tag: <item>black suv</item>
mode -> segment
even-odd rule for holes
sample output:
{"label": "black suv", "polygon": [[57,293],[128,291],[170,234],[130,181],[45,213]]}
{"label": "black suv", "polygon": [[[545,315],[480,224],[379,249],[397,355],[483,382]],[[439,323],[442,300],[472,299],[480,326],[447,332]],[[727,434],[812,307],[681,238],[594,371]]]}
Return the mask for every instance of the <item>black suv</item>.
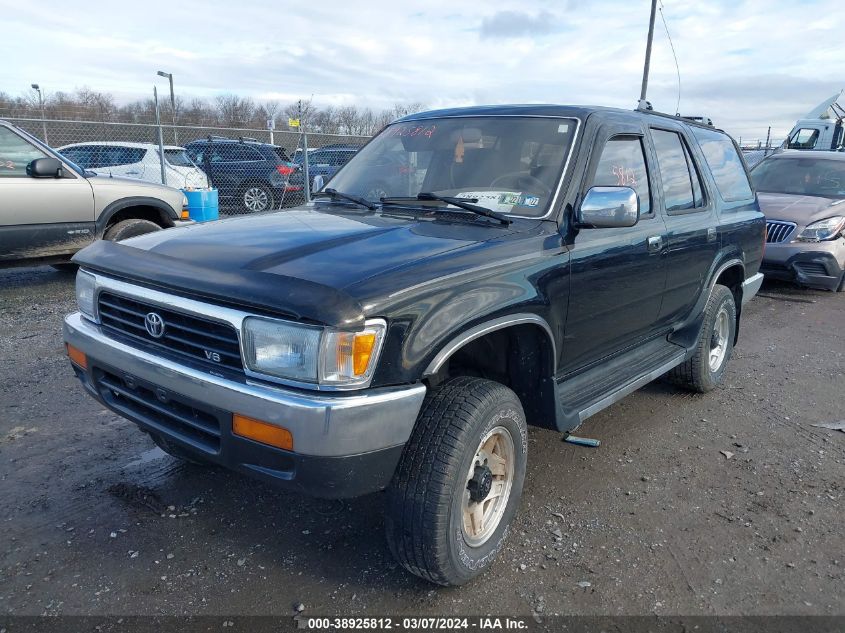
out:
{"label": "black suv", "polygon": [[[534,105],[480,107],[421,113],[390,124],[343,166],[309,207],[174,230],[121,243],[99,242],[76,255],[78,312],[65,318],[64,337],[76,374],[95,399],[134,422],[172,456],[219,464],[292,490],[324,497],[348,497],[386,489],[386,534],[391,551],[407,570],[438,584],[461,584],[485,570],[500,550],[519,502],[526,472],[528,424],[567,433],[637,388],[665,374],[686,389],[704,393],[719,385],[736,343],[743,306],[760,288],[765,223],[736,144],[723,132],[664,114],[585,107]],[[399,156],[411,172],[386,182],[379,200],[366,197],[382,175],[370,168]]]}
{"label": "black suv", "polygon": [[290,183],[292,175],[298,170],[298,166],[289,160],[284,148],[245,138],[231,139],[220,137],[210,137],[188,143],[185,147],[191,159],[205,171],[214,187],[218,189],[221,206],[235,207],[248,213],[263,212],[302,201],[302,183]]}

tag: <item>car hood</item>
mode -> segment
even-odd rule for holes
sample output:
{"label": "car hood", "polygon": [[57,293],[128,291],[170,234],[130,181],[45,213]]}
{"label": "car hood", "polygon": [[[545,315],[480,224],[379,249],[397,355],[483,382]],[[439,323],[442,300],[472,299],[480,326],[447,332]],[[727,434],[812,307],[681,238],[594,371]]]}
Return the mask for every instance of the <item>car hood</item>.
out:
{"label": "car hood", "polygon": [[845,215],[845,201],[840,199],[834,199],[815,196],[759,192],[758,196],[760,207],[767,219],[780,221],[793,222],[802,227],[817,221],[836,215]]}
{"label": "car hood", "polygon": [[235,218],[152,233],[118,243],[101,241],[79,252],[73,260],[88,268],[189,294],[203,296],[227,303],[265,309],[299,319],[338,326],[353,326],[363,321],[365,312],[350,286],[400,268],[407,273],[408,266],[445,253],[513,233],[515,228],[459,222],[435,222],[379,215],[350,209],[321,210],[311,207],[300,208],[259,216]]}

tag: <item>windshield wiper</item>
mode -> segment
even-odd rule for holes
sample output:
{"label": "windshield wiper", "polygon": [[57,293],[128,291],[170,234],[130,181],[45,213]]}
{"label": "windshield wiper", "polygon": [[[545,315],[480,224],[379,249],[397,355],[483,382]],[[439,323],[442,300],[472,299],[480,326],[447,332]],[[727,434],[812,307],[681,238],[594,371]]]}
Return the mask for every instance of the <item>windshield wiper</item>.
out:
{"label": "windshield wiper", "polygon": [[389,205],[406,203],[409,201],[439,201],[474,213],[478,215],[494,219],[505,225],[511,224],[512,220],[497,212],[482,206],[473,203],[479,201],[475,198],[462,198],[446,196],[441,196],[431,192],[419,192],[416,197],[398,197],[382,198],[381,203]]}
{"label": "windshield wiper", "polygon": [[364,198],[338,191],[332,188],[327,188],[313,194],[312,197],[329,197],[333,200],[341,199],[355,203],[365,207],[371,210],[375,210],[378,208],[375,203]]}

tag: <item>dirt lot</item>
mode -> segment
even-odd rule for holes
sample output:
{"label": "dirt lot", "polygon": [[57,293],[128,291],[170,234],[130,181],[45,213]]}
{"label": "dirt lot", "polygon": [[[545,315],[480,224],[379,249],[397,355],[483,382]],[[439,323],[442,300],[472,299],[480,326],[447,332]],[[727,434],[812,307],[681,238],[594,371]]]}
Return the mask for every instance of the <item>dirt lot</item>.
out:
{"label": "dirt lot", "polygon": [[845,536],[842,531],[845,434],[811,425],[845,419],[845,296],[769,284],[747,308],[738,346],[722,387],[707,396],[693,396],[658,381],[588,421],[579,434],[602,439],[599,449],[562,444],[555,433],[535,430],[530,435],[528,476],[521,510],[506,548],[489,574],[461,589],[437,589],[406,574],[393,563],[382,536],[381,494],[349,502],[316,501],[283,493],[222,470],[182,465],[159,451],[146,436],[84,395],[62,353],[60,318],[74,309],[72,276],[41,268],[0,272],[0,576],[0,614],[292,614],[292,605],[303,602],[307,614],[652,614],[845,614]]}

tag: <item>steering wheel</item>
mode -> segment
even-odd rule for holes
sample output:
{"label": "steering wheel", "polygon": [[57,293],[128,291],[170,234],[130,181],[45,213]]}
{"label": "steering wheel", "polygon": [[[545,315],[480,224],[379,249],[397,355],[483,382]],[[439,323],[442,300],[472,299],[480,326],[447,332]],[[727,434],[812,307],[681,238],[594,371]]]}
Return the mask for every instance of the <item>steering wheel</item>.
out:
{"label": "steering wheel", "polygon": [[525,172],[519,171],[504,174],[496,178],[489,186],[493,188],[497,186],[502,186],[510,179],[512,183],[517,183],[516,188],[527,189],[535,193],[539,192],[547,196],[551,195],[551,188],[537,178]]}

